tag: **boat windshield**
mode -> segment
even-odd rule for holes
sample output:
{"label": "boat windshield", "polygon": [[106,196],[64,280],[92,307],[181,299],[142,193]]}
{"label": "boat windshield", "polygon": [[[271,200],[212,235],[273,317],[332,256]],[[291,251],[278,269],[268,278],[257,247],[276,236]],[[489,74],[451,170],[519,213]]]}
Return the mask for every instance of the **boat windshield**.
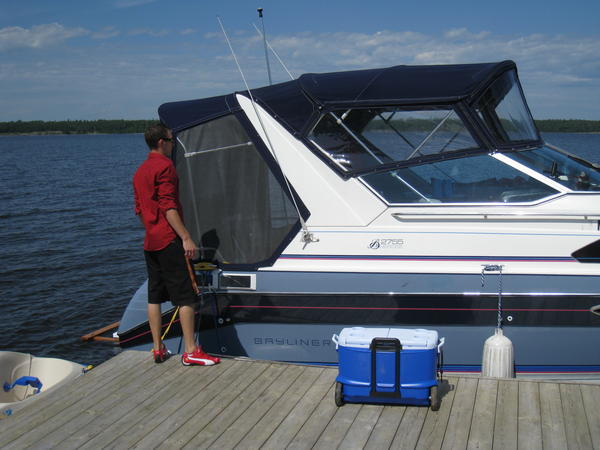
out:
{"label": "boat windshield", "polygon": [[512,153],[506,155],[520,163],[539,172],[570,189],[577,191],[600,191],[600,172],[590,164],[584,161],[547,147],[538,148],[538,149]]}
{"label": "boat windshield", "polygon": [[412,109],[397,107],[386,107],[382,108],[361,108],[342,110],[335,110],[324,115],[313,129],[309,136],[310,141],[339,167],[346,172],[354,172],[372,169],[382,165],[402,161],[421,156],[478,147],[476,142],[467,130],[462,120],[453,109],[446,107],[442,108]]}
{"label": "boat windshield", "polygon": [[475,105],[476,110],[488,130],[497,142],[498,146],[508,146],[529,141],[539,141],[538,132],[524,99],[515,71],[511,70],[505,73],[486,90]]}
{"label": "boat windshield", "polygon": [[559,193],[555,189],[486,154],[434,162],[365,175],[360,178],[375,192],[389,204],[435,203],[529,203]]}

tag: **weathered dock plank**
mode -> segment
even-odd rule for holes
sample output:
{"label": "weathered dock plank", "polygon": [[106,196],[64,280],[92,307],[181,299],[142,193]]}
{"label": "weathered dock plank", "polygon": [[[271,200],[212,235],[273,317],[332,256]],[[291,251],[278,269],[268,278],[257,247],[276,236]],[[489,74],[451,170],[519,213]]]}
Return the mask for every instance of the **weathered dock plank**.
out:
{"label": "weathered dock plank", "polygon": [[278,449],[288,446],[301,429],[317,407],[324,399],[328,399],[326,410],[321,412],[320,418],[328,422],[335,411],[335,407],[333,404],[333,383],[335,382],[336,370],[324,370],[324,371],[303,397],[289,413],[286,418],[282,421],[280,426],[275,430],[264,444],[262,448],[269,449]]}
{"label": "weathered dock plank", "polygon": [[363,405],[351,426],[340,443],[339,448],[351,450],[354,449],[363,449],[365,446],[379,418],[384,407],[379,405]]}
{"label": "weathered dock plank", "polygon": [[463,378],[458,382],[453,406],[449,418],[447,428],[442,445],[442,449],[466,448],[468,440],[474,405],[478,383],[478,379],[472,378]]}
{"label": "weathered dock plank", "polygon": [[350,428],[362,407],[360,404],[348,404],[342,408],[338,408],[333,417],[327,425],[312,448],[327,450],[333,448],[337,448],[350,429]]}
{"label": "weathered dock plank", "polygon": [[[89,394],[87,386],[92,384],[96,390],[101,391],[106,387],[110,387],[122,377],[127,376],[129,370],[146,357],[142,352],[123,352],[85,375],[76,379],[68,385],[59,387],[21,408],[17,406],[12,406],[14,417],[27,415],[27,422],[8,420],[0,422],[0,448],[4,447],[32,429],[36,429],[42,424],[63,411],[75,405],[80,406],[79,402]],[[119,370],[115,370],[118,366]],[[6,424],[10,423],[10,427]]]}
{"label": "weathered dock plank", "polygon": [[[243,437],[243,447],[247,449],[256,449],[261,448],[273,433],[277,430],[279,426],[286,418],[301,399],[303,399],[309,390],[320,378],[326,369],[315,367],[308,367],[301,376],[296,379],[288,391],[282,396],[277,401],[271,408],[249,432]],[[328,375],[327,387],[331,384],[330,378]]]}
{"label": "weathered dock plank", "polygon": [[177,410],[168,416],[164,416],[161,422],[132,447],[134,448],[155,448],[159,445],[165,448],[178,448],[186,444],[194,437],[195,432],[189,428],[183,428],[189,420],[195,417],[206,425],[225,408],[258,377],[267,369],[268,365],[259,363],[250,363],[248,367],[238,372],[232,372],[231,377],[221,377],[212,385],[212,389],[206,392],[206,397],[201,393],[194,398],[190,398]]}
{"label": "weathered dock plank", "polygon": [[473,419],[471,424],[469,436],[467,444],[467,449],[489,449],[493,448],[493,441],[496,406],[498,387],[498,380],[492,379],[479,379],[473,412]]}
{"label": "weathered dock plank", "polygon": [[[89,437],[94,436],[87,430],[94,430],[94,422],[100,425],[108,421],[109,425],[113,421],[112,414],[114,410],[124,409],[131,412],[138,403],[141,397],[150,397],[160,390],[159,378],[167,372],[167,368],[162,366],[147,366],[148,370],[143,371],[141,365],[135,375],[135,382],[128,380],[121,380],[122,385],[117,385],[117,390],[106,394],[100,393],[96,396],[82,400],[81,412],[71,410],[62,414],[40,428],[44,433],[43,439],[39,440],[35,445],[31,445],[32,449],[53,447],[70,448],[77,448]],[[45,427],[50,423],[50,428]],[[58,422],[63,424],[58,426]]]}
{"label": "weathered dock plank", "polygon": [[[31,428],[26,429],[25,433],[4,447],[8,449],[30,447],[43,438],[47,443],[47,447],[58,443],[66,437],[62,431],[62,426],[68,426],[76,417],[84,417],[90,409],[111,401],[120,401],[121,396],[120,389],[128,384],[140,374],[143,363],[139,363],[121,372],[108,383],[104,383],[96,389],[90,391],[83,389],[76,398],[68,397],[60,401],[55,401],[45,407],[36,422],[35,433],[30,432]],[[29,427],[34,426],[28,419]],[[160,372],[160,366],[155,369]]]}
{"label": "weathered dock plank", "polygon": [[[256,383],[262,383],[259,387],[263,392],[257,389],[252,394],[258,393],[256,398],[245,411],[241,411],[242,407],[252,399],[240,399],[231,405],[234,411],[224,410],[221,414],[220,420],[214,420],[202,431],[202,443],[199,447],[197,443],[188,443],[188,447],[198,448],[211,447],[222,449],[227,448],[234,448],[236,444],[242,440],[245,434],[249,432],[278,399],[284,394],[290,386],[304,371],[304,366],[287,366],[269,386],[263,378],[259,379]],[[211,442],[211,436],[216,438]]]}
{"label": "weathered dock plank", "polygon": [[518,382],[515,380],[499,380],[496,404],[496,413],[493,448],[506,450],[511,449],[516,449],[518,444],[518,425],[517,421],[518,417]]}
{"label": "weathered dock plank", "polygon": [[565,430],[563,413],[560,395],[560,389],[558,384],[542,383],[539,385],[540,393],[540,403],[542,430],[543,449],[564,449],[568,448]]}
{"label": "weathered dock plank", "polygon": [[565,420],[565,430],[569,449],[592,449],[592,443],[583,401],[581,390],[579,385],[569,384],[560,384],[561,401],[563,409],[563,413]]}
{"label": "weathered dock plank", "polygon": [[424,449],[441,448],[444,438],[449,418],[453,405],[457,384],[459,379],[455,378],[448,378],[449,392],[443,397],[439,411],[435,412],[429,410],[425,419],[416,447],[418,449]]}
{"label": "weathered dock plank", "polygon": [[600,450],[600,408],[597,406],[600,405],[600,386],[585,385],[581,385],[582,396],[592,442],[593,448],[596,450]]}
{"label": "weathered dock plank", "polygon": [[412,407],[406,407],[406,408],[391,445],[391,449],[400,449],[405,450],[414,449],[416,446],[426,417],[428,413],[428,409],[423,407],[419,408]]}
{"label": "weathered dock plank", "polygon": [[[194,415],[168,439],[164,442],[171,448],[179,448],[181,443],[185,444],[180,448],[205,448],[217,438],[223,430],[236,421],[266,390],[270,389],[272,385],[286,369],[284,365],[270,365],[259,376],[236,396],[220,396],[216,398],[211,411],[205,411],[200,415]],[[216,407],[217,402],[227,406],[218,413]],[[199,438],[195,439],[198,434]]]}
{"label": "weathered dock plank", "polygon": [[518,448],[536,450],[542,450],[542,436],[539,389],[539,383],[529,382],[519,382],[518,430]]}
{"label": "weathered dock plank", "polygon": [[312,448],[366,449],[463,448],[476,449],[505,448],[600,448],[600,385],[491,379],[474,377],[450,378],[439,384],[442,397],[440,411],[434,412],[426,407],[358,404],[348,404],[340,408],[335,406],[334,396],[336,369],[257,361],[224,359],[222,364],[212,367],[183,367],[176,357],[160,365],[154,364],[147,352],[124,352],[70,384],[17,409],[14,415],[0,421],[0,447],[5,448],[59,448],[63,449],[132,448],[307,449]]}
{"label": "weathered dock plank", "polygon": [[[338,409],[332,400],[334,395],[334,385],[332,384],[330,389],[325,396],[321,399],[319,403],[286,448],[293,449],[301,449],[312,448],[328,425],[331,420],[338,411]],[[355,415],[359,406],[357,405],[349,405],[349,410],[345,415],[351,414]]]}
{"label": "weathered dock plank", "polygon": [[178,361],[168,361],[164,364],[175,365],[183,370],[177,370],[177,374],[170,374],[161,383],[161,389],[157,395],[146,399],[138,406],[133,414],[120,414],[116,416],[117,420],[81,446],[81,450],[111,447],[116,448],[124,448],[132,445],[149,433],[154,427],[176,411],[188,400],[197,396],[200,392],[204,390],[217,378],[235,370],[241,363],[224,364],[208,368],[196,368],[192,370],[180,366]]}
{"label": "weathered dock plank", "polygon": [[384,406],[370,434],[369,438],[365,444],[364,448],[371,450],[375,450],[383,448],[390,448],[399,425],[407,408],[403,406]]}

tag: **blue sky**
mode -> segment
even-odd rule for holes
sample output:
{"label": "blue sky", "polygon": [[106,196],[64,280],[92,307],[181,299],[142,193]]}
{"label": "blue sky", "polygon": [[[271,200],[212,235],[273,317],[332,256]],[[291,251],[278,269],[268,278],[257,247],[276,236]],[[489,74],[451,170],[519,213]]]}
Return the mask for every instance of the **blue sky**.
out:
{"label": "blue sky", "polygon": [[[0,121],[118,118],[153,118],[162,102],[215,96],[244,88],[215,16],[221,16],[251,88],[268,84],[262,42],[252,23],[261,26],[255,8],[264,7],[267,38],[295,77],[306,72],[325,72],[396,65],[485,62],[512,59],[516,61],[528,101],[535,118],[576,118],[600,120],[600,0],[491,2],[473,1],[327,1],[243,0],[212,2],[197,0],[0,0]],[[286,81],[289,77],[271,55],[274,82]]]}

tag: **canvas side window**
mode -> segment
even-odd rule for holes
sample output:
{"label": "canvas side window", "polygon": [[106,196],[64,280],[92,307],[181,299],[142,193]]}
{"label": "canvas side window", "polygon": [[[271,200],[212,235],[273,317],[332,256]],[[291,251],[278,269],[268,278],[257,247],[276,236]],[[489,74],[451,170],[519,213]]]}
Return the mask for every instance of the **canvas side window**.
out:
{"label": "canvas side window", "polygon": [[500,76],[483,94],[476,104],[476,110],[490,132],[500,145],[530,141],[535,141],[539,139],[537,129],[526,105],[524,97],[517,79],[516,71],[512,70]]}
{"label": "canvas side window", "polygon": [[397,107],[363,108],[333,111],[324,115],[309,135],[309,139],[328,157],[343,170],[349,172],[363,171],[387,164],[423,156],[479,147],[466,128],[462,120],[453,109],[447,107],[412,109]]}
{"label": "canvas side window", "polygon": [[298,222],[298,216],[289,196],[271,170],[237,118],[233,114],[184,130],[178,134],[174,160],[180,179],[180,193],[186,224],[196,242],[201,244],[204,252],[203,259],[216,260],[225,265],[263,265],[270,259]]}

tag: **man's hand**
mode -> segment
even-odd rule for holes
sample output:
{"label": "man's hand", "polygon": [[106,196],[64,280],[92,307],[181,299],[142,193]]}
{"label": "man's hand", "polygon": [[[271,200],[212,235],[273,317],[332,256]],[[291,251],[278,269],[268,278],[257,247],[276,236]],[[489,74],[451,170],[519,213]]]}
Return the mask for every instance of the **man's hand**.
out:
{"label": "man's hand", "polygon": [[198,249],[196,245],[192,239],[191,238],[187,238],[182,241],[183,243],[184,253],[186,258],[193,259],[197,258],[198,254]]}
{"label": "man's hand", "polygon": [[197,257],[198,249],[191,237],[190,234],[184,225],[179,214],[176,209],[168,209],[165,215],[167,220],[179,237],[182,239],[185,257],[188,258],[194,259]]}

